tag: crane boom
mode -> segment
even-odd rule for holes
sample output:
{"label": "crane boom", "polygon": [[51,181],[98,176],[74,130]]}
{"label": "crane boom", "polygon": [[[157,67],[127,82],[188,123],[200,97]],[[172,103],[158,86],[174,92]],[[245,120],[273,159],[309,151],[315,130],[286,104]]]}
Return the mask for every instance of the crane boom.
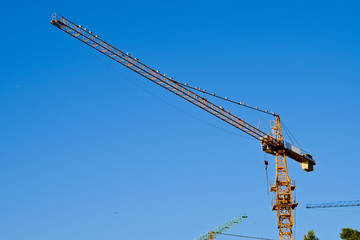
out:
{"label": "crane boom", "polygon": [[215,238],[218,235],[222,233],[240,222],[247,218],[247,216],[243,214],[242,215],[226,222],[223,224],[217,227],[211,231],[207,233],[202,235],[194,240],[211,240]]}
{"label": "crane boom", "polygon": [[339,201],[335,202],[321,203],[308,204],[307,203],[306,208],[323,208],[340,207],[347,207],[360,206],[360,200],[354,200],[350,201]]}
{"label": "crane boom", "polygon": [[66,19],[58,14],[53,14],[52,24],[67,33],[114,60],[144,77],[181,97],[208,112],[257,139],[271,137],[253,126],[247,123],[224,109],[212,103],[206,99],[189,90],[189,89],[179,84],[175,81],[161,74],[157,71],[147,66],[136,59],[112,46],[81,27]]}
{"label": "crane boom", "polygon": [[260,141],[264,151],[273,155],[276,155],[277,150],[285,150],[285,155],[301,163],[304,170],[308,171],[312,171],[312,167],[315,163],[311,156],[301,151],[295,151],[291,146],[287,146],[283,141],[279,141],[273,138],[269,135],[265,133],[222,108],[193,92],[184,86],[142,63],[137,59],[132,57],[127,53],[121,51],[102,40],[96,35],[56,13],[52,15],[51,25],[52,24],[60,29],[98,51],[153,82],[170,91],[200,108],[206,111]]}

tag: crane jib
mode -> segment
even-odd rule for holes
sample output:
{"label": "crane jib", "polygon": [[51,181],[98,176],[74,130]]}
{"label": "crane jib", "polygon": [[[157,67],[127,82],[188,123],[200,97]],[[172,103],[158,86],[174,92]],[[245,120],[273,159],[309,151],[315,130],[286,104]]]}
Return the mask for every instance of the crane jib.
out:
{"label": "crane jib", "polygon": [[259,140],[262,137],[270,137],[265,133],[222,108],[212,103],[206,99],[196,94],[187,88],[178,84],[160,73],[140,62],[136,59],[112,46],[91,33],[80,26],[75,24],[58,14],[53,14],[51,24],[52,24],[65,32],[81,41],[100,52],[116,61],[139,74],[157,84],[161,86],[201,108],[255,138]]}
{"label": "crane jib", "polygon": [[310,164],[310,170],[315,163],[310,155],[298,153],[285,145],[277,140],[222,108],[216,105],[204,98],[198,95],[185,86],[181,85],[142,63],[128,54],[121,51],[102,40],[96,35],[79,25],[77,25],[59,14],[54,13],[50,23],[103,54],[107,56],[162,87],[174,93],[180,97],[188,101],[242,131],[260,141],[265,152],[272,154],[277,150],[285,150],[285,155],[303,164]]}

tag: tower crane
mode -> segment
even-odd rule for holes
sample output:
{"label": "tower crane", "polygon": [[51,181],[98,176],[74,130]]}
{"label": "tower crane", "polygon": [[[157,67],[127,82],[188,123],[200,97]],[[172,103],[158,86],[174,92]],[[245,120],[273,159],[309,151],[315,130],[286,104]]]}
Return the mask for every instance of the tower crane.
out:
{"label": "tower crane", "polygon": [[[294,181],[290,181],[287,171],[286,156],[300,163],[302,169],[306,171],[313,171],[313,166],[316,164],[311,155],[296,147],[284,141],[279,115],[265,111],[262,112],[272,115],[275,119],[271,121],[272,134],[267,134],[253,126],[221,107],[211,102],[205,98],[195,93],[194,89],[205,93],[205,90],[191,87],[176,81],[142,63],[136,58],[131,57],[130,54],[124,52],[104,41],[90,31],[58,14],[54,13],[52,16],[51,24],[101,53],[142,76],[147,79],[206,111],[256,139],[260,142],[262,150],[267,153],[275,156],[276,179],[271,189],[275,194],[275,199],[272,205],[272,210],[276,211],[277,215],[277,225],[279,232],[279,238],[288,240],[292,239],[292,233],[293,219],[292,210],[298,205],[291,195],[291,191],[296,187]],[[243,103],[238,104],[248,107]]]}
{"label": "tower crane", "polygon": [[342,207],[349,207],[360,206],[360,200],[354,200],[350,201],[340,201],[334,202],[320,203],[308,204],[307,203],[306,208],[325,208]]}
{"label": "tower crane", "polygon": [[228,221],[212,230],[209,232],[204,234],[199,237],[194,239],[195,240],[213,240],[218,235],[229,229],[242,221],[248,217],[244,214],[240,216]]}

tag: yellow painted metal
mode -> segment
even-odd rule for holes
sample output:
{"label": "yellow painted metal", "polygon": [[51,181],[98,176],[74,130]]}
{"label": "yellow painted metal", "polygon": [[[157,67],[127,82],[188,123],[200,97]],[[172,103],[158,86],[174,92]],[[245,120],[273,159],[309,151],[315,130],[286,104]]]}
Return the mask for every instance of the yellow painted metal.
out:
{"label": "yellow painted metal", "polygon": [[[275,193],[275,200],[272,205],[272,210],[276,211],[277,215],[277,224],[279,231],[279,236],[280,240],[291,240],[293,239],[292,235],[293,217],[292,211],[297,205],[296,201],[292,199],[291,191],[295,189],[295,185],[293,181],[292,183],[288,177],[286,160],[285,155],[285,151],[282,149],[277,150],[275,155],[276,165],[276,179],[274,185],[272,189]],[[272,123],[272,129],[273,137],[277,140],[282,142],[283,138],[279,115],[275,119]]]}
{"label": "yellow painted metal", "polygon": [[[291,192],[295,187],[295,182],[291,181],[288,176],[285,155],[301,163],[303,168],[307,171],[312,171],[315,164],[314,160],[306,154],[297,152],[285,147],[281,127],[279,115],[275,115],[276,119],[272,123],[272,136],[263,132],[227,111],[193,92],[185,86],[169,78],[150,68],[138,60],[112,46],[91,33],[84,28],[57,14],[53,14],[51,24],[100,52],[110,58],[166,89],[199,107],[260,141],[263,149],[267,154],[275,155],[276,163],[276,178],[275,182],[271,187],[271,191],[275,193],[275,200],[272,205],[272,209],[277,211],[277,222],[280,239],[292,240],[292,232],[293,220],[292,211],[298,204],[292,199]],[[210,232],[212,238],[215,238],[217,232]]]}

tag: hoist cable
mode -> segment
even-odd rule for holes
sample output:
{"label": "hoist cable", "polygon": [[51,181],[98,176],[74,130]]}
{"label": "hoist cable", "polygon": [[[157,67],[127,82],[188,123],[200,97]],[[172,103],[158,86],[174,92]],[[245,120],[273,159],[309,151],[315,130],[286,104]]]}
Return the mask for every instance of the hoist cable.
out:
{"label": "hoist cable", "polygon": [[185,88],[189,88],[196,91],[200,92],[204,94],[210,95],[210,96],[218,98],[241,106],[264,113],[274,116],[278,116],[277,114],[273,112],[269,112],[268,110],[262,110],[257,107],[253,107],[249,106],[242,102],[239,102],[231,100],[226,97],[222,97],[217,95],[214,93],[210,93],[203,89],[197,87],[193,87],[189,85],[186,83],[184,84],[174,80],[171,78],[170,77],[171,81],[172,81]]}
{"label": "hoist cable", "polygon": [[291,136],[288,131],[285,125],[284,125],[283,129],[284,129],[286,134],[293,145],[295,145],[295,144],[292,139]]}
{"label": "hoist cable", "polygon": [[288,131],[292,137],[293,138],[300,148],[302,150],[305,152],[301,145],[300,144],[295,137],[291,132],[287,126],[286,125],[284,121],[282,119],[281,121],[284,126]]}
{"label": "hoist cable", "polygon": [[255,237],[242,235],[232,234],[222,233],[218,233],[216,234],[231,236],[245,238],[253,239],[266,240],[274,240],[272,239],[267,238]]}
{"label": "hoist cable", "polygon": [[86,48],[79,44],[82,48],[83,48],[98,60],[103,63],[115,72],[122,76],[123,78],[142,90],[161,101],[166,104],[183,113],[201,122],[225,132],[244,138],[253,140],[253,138],[252,138],[238,134],[226,129],[217,126],[192,115],[168,102],[162,98],[154,94],[141,86],[122,73],[112,66],[90,51]]}

